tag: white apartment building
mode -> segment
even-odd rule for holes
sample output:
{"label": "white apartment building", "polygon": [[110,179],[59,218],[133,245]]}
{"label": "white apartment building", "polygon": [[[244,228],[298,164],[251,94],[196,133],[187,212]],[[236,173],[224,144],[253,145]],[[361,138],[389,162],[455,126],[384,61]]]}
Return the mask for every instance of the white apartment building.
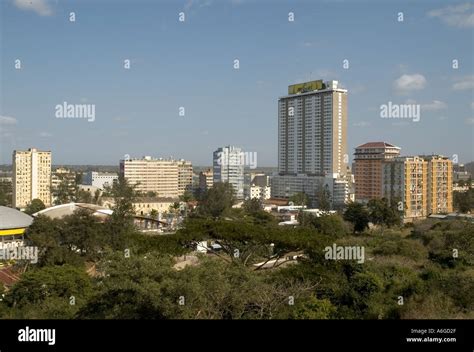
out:
{"label": "white apartment building", "polygon": [[40,151],[34,148],[31,148],[26,151],[14,151],[12,159],[13,171],[13,200],[12,205],[16,208],[23,208],[30,204],[33,199],[40,199],[47,207],[51,206],[51,151]]}
{"label": "white apartment building", "polygon": [[319,80],[288,86],[288,96],[280,97],[278,101],[278,175],[272,176],[272,197],[281,198],[288,198],[296,193],[303,192],[307,194],[312,202],[317,203],[319,195],[323,186],[329,189],[333,206],[341,205],[348,202],[352,197],[351,178],[347,171],[348,158],[347,151],[347,90],[340,88],[337,81],[324,82]]}
{"label": "white apartment building", "polygon": [[251,185],[250,188],[250,197],[251,199],[256,198],[262,200],[266,200],[271,198],[271,187],[269,186],[265,186]]}
{"label": "white apartment building", "polygon": [[118,179],[118,175],[115,173],[110,173],[91,171],[87,171],[89,172],[84,173],[83,184],[92,186],[96,187],[101,190],[104,190],[105,187],[111,187]]}
{"label": "white apartment building", "polygon": [[233,186],[235,193],[237,199],[244,199],[244,155],[242,149],[232,146],[225,146],[227,147],[218,148],[213,154],[213,183],[226,182]]}

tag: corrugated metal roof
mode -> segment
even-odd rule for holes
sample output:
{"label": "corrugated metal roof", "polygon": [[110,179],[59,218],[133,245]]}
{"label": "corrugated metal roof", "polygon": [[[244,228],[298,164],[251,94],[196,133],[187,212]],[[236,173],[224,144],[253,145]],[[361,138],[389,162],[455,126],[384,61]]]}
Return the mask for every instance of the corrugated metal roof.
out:
{"label": "corrugated metal roof", "polygon": [[26,228],[32,223],[33,219],[32,217],[22,212],[15,209],[3,206],[0,206],[0,229]]}

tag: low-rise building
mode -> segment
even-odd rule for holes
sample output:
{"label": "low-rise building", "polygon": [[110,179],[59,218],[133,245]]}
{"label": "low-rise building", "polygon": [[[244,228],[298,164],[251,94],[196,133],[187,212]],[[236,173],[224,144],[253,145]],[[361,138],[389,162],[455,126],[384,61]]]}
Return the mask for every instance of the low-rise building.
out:
{"label": "low-rise building", "polygon": [[105,187],[112,187],[113,183],[118,181],[118,175],[115,173],[98,172],[94,171],[89,171],[84,173],[83,180],[83,184],[86,185],[93,186],[103,191]]}
{"label": "low-rise building", "polygon": [[[170,211],[170,207],[176,203],[179,203],[179,198],[150,197],[136,197],[133,202],[133,206],[137,215],[150,215],[154,211],[160,214],[166,213]],[[103,207],[112,208],[115,204],[114,199],[111,197],[102,197],[101,199]]]}

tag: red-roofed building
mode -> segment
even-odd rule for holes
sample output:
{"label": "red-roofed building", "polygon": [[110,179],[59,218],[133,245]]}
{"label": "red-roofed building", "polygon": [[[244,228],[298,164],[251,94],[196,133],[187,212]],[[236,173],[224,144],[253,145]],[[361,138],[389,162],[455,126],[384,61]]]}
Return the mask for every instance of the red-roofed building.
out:
{"label": "red-roofed building", "polygon": [[7,267],[0,268],[0,285],[2,285],[7,288],[12,286],[15,282],[17,282],[20,278],[19,274],[14,271],[13,270],[11,266]]}

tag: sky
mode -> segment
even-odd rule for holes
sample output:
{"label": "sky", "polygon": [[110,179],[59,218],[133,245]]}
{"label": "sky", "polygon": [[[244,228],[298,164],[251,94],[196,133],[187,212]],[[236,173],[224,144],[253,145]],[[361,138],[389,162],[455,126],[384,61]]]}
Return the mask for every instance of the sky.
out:
{"label": "sky", "polygon": [[[52,151],[53,164],[116,164],[126,155],[182,158],[192,161],[194,165],[212,165],[212,151],[224,145],[234,145],[258,155],[258,166],[277,166],[277,105],[279,97],[286,95],[288,85],[316,79],[336,80],[348,90],[348,153],[351,160],[356,146],[371,141],[385,141],[401,147],[401,155],[442,154],[462,163],[474,160],[474,2],[409,0],[395,1],[355,0],[351,1],[213,0],[160,1],[142,0],[0,0],[0,164],[10,163],[13,150],[33,147]],[[381,118],[381,107],[390,103],[421,106],[420,118]],[[57,106],[65,103],[94,105],[94,118],[58,118]],[[185,14],[184,21],[178,20],[181,12]]]}

